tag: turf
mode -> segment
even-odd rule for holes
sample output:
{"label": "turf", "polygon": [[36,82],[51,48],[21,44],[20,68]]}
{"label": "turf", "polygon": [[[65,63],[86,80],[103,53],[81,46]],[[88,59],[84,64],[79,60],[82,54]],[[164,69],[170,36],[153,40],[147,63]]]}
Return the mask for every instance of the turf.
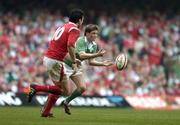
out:
{"label": "turf", "polygon": [[0,107],[0,125],[180,125],[180,111],[174,111],[176,110],[171,111],[153,110],[134,110],[130,109],[112,108],[71,108],[72,114],[71,116],[66,115],[61,108],[54,108],[53,110],[55,117],[56,118],[43,118],[39,116],[40,111],[40,107]]}

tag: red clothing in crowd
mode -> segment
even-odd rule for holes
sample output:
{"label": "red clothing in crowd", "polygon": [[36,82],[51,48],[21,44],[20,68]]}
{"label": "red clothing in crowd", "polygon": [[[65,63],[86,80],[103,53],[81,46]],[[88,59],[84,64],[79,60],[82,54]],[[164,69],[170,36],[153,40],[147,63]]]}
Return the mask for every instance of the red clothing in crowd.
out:
{"label": "red clothing in crowd", "polygon": [[154,64],[159,65],[161,60],[162,55],[161,48],[158,46],[154,47],[151,47],[149,53],[149,57],[148,55],[149,62],[151,65]]}

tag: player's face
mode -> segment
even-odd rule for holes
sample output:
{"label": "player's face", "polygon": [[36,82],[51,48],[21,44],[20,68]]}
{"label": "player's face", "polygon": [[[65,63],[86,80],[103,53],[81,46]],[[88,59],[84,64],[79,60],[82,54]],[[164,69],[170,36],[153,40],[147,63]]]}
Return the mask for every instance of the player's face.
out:
{"label": "player's face", "polygon": [[90,31],[92,32],[88,33],[89,40],[91,41],[95,41],[98,36],[98,31],[97,30],[93,30],[95,31]]}
{"label": "player's face", "polygon": [[86,36],[89,41],[95,41],[98,36],[98,31],[97,30],[93,30],[95,31],[91,31],[89,34],[88,32]]}

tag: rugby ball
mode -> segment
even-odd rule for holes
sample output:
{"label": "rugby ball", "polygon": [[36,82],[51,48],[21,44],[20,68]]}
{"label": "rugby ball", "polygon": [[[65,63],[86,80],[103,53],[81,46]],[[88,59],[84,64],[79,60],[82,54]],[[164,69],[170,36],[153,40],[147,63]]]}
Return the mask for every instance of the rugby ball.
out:
{"label": "rugby ball", "polygon": [[118,70],[124,70],[122,69],[126,68],[128,62],[128,58],[126,54],[122,53],[118,55],[115,60],[115,63]]}

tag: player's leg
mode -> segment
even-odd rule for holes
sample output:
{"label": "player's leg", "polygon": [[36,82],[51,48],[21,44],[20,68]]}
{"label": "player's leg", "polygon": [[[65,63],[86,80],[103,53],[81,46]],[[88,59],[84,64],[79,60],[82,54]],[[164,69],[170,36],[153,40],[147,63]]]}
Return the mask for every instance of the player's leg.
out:
{"label": "player's leg", "polygon": [[49,93],[48,98],[44,106],[41,111],[41,116],[44,117],[53,117],[53,114],[51,113],[50,112],[52,108],[56,102],[59,97],[58,95],[50,94]]}
{"label": "player's leg", "polygon": [[28,95],[28,102],[32,102],[31,101],[33,97],[36,93],[37,92],[46,92],[54,94],[59,95],[62,93],[61,84],[60,84],[63,79],[64,81],[64,67],[63,62],[57,61],[46,57],[45,59],[44,57],[43,63],[50,77],[55,85],[51,86],[39,85],[32,84],[34,85],[30,85],[30,91]]}
{"label": "player's leg", "polygon": [[28,95],[28,102],[32,102],[31,101],[33,97],[36,93],[37,92],[47,92],[53,94],[58,95],[62,94],[62,88],[61,90],[60,86],[57,85],[47,86],[31,84],[30,87],[30,91]]}
{"label": "player's leg", "polygon": [[37,92],[45,92],[54,94],[59,95],[62,93],[61,87],[57,85],[47,85],[49,86],[41,85],[32,84],[31,83],[30,88],[35,90]]}
{"label": "player's leg", "polygon": [[83,80],[82,74],[78,74],[80,75],[75,75],[70,77],[73,82],[74,82],[77,87],[77,89],[73,91],[71,95],[67,97],[64,101],[63,100],[61,104],[64,108],[66,114],[67,113],[69,116],[71,113],[68,105],[70,101],[71,101],[75,98],[81,95],[82,95],[82,94],[86,89],[86,87]]}
{"label": "player's leg", "polygon": [[[62,91],[62,95],[64,95],[69,96],[70,94],[68,82],[69,82],[69,75],[70,75],[66,69],[64,70],[64,74],[62,78],[61,82],[57,83],[54,83],[61,86],[63,93]],[[50,115],[50,111],[54,104],[56,103],[57,99],[56,99],[54,97],[53,95],[49,96],[48,95],[48,99],[46,103],[46,104],[43,109],[45,110],[42,110],[46,112],[44,113],[47,114],[49,113]],[[65,110],[65,111],[67,114],[71,114],[70,111],[69,107],[67,106],[69,105],[65,105],[61,104]],[[43,114],[44,112],[41,113]],[[52,99],[50,98],[54,98]]]}
{"label": "player's leg", "polygon": [[86,86],[84,82],[82,74],[78,74],[80,75],[75,75],[71,76],[72,81],[74,82],[77,88],[73,91],[71,95],[67,97],[64,101],[65,104],[67,104],[75,98],[82,95],[82,93],[86,90]]}
{"label": "player's leg", "polygon": [[[62,101],[61,106],[63,106],[65,113],[67,113],[69,115],[71,114],[70,111],[68,104],[71,100],[72,99],[80,95],[81,95],[81,94],[85,89],[84,83],[82,77],[82,70],[80,67],[77,73],[75,74],[72,73],[75,72],[71,69],[73,68],[68,65],[64,64],[64,68],[65,76],[66,74],[67,78],[71,78],[72,81],[75,82],[76,86],[78,86],[78,90],[81,92],[74,92],[72,96],[71,94],[69,99],[68,97],[68,102],[64,101],[66,100]],[[67,84],[62,84],[65,85],[61,87],[64,89],[62,90],[66,90],[67,93],[66,94],[67,96],[68,94],[69,96],[69,90],[67,90],[66,89],[70,88],[69,87],[69,85]]]}
{"label": "player's leg", "polygon": [[[50,117],[48,116],[53,114],[51,113],[50,112],[53,106],[56,102],[59,96],[53,94],[49,94],[48,97],[48,98],[43,108],[41,109],[43,109],[41,113],[41,116],[44,117]],[[61,83],[58,84],[61,84],[61,87],[63,91],[63,95],[69,95],[69,90],[68,81],[66,77],[64,75],[64,78]]]}

